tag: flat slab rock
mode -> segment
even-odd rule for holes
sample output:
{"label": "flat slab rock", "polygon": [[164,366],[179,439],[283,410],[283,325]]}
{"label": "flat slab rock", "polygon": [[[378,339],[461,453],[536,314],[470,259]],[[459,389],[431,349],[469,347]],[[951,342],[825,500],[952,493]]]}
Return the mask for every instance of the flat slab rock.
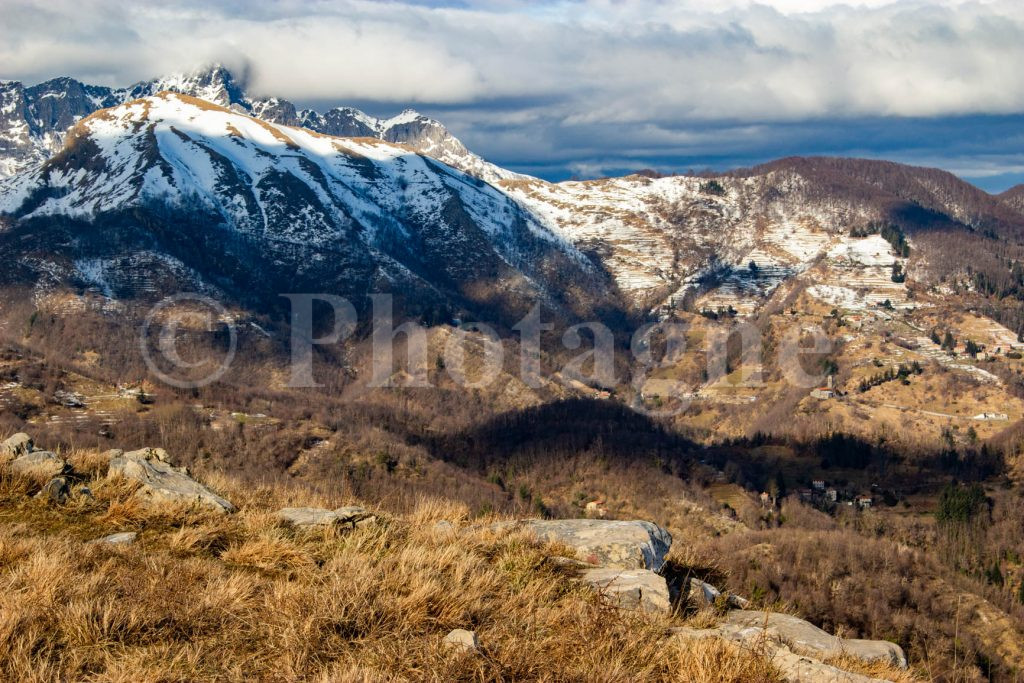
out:
{"label": "flat slab rock", "polygon": [[328,526],[335,524],[348,524],[359,525],[373,519],[373,514],[358,506],[348,506],[332,510],[309,507],[283,508],[277,512],[278,518],[283,522],[298,527]]}
{"label": "flat slab rock", "polygon": [[838,638],[801,619],[789,615],[741,610],[735,610],[727,614],[723,623],[712,629],[696,629],[685,627],[670,629],[672,636],[696,639],[711,637],[720,638],[746,646],[763,648],[771,657],[774,665],[780,670],[787,681],[820,681],[824,683],[879,683],[879,679],[843,670],[821,661],[844,654],[869,662],[880,660],[903,669],[907,668],[907,661],[902,648],[891,642]]}
{"label": "flat slab rock", "polygon": [[190,477],[185,468],[174,467],[168,461],[166,452],[161,449],[147,448],[118,455],[111,458],[107,476],[121,476],[140,483],[142,487],[139,492],[140,496],[155,505],[166,504],[176,504],[195,505],[223,513],[234,512],[235,506]]}
{"label": "flat slab rock", "polygon": [[907,668],[907,659],[901,647],[888,641],[838,638],[802,619],[791,615],[771,613],[766,616],[764,612],[745,610],[735,610],[726,614],[726,623],[729,627],[741,629],[766,629],[776,633],[788,643],[794,651],[822,659],[826,659],[843,654],[847,654],[867,662],[881,660],[903,669]]}
{"label": "flat slab rock", "polygon": [[618,569],[645,569],[657,572],[663,565],[673,539],[667,530],[651,522],[584,519],[567,519],[563,520],[523,520],[493,524],[492,529],[522,529],[533,533],[541,540],[561,543],[575,550],[578,559],[591,564]]}
{"label": "flat slab rock", "polygon": [[672,609],[670,592],[665,578],[652,571],[644,569],[633,569],[629,570],[610,568],[595,568],[581,571],[581,579],[599,592],[607,603],[620,608],[660,614],[670,614]]}

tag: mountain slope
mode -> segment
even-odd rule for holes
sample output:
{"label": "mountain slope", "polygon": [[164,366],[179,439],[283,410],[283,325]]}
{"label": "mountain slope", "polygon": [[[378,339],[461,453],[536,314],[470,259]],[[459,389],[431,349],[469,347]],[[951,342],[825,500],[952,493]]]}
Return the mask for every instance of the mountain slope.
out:
{"label": "mountain slope", "polygon": [[489,182],[522,176],[491,164],[471,152],[439,122],[409,109],[390,119],[378,119],[353,108],[339,107],[322,113],[311,110],[299,110],[290,102],[276,97],[250,97],[243,86],[226,68],[216,65],[188,73],[176,74],[118,89],[87,85],[70,78],[60,78],[27,88],[17,82],[0,83],[0,176],[11,175],[39,164],[60,149],[67,131],[79,119],[99,110],[166,91],[192,96],[276,124],[302,127],[328,135],[346,137],[372,137],[409,146],[417,151]]}
{"label": "mountain slope", "polygon": [[1024,214],[1024,183],[1014,187],[999,195],[999,199],[1002,203],[1023,214]]}
{"label": "mountain slope", "polygon": [[65,131],[81,118],[101,108],[112,106],[123,99],[120,94],[108,88],[86,85],[69,78],[58,78],[27,88],[18,82],[0,82],[0,178],[39,164],[61,148]]}
{"label": "mountain slope", "polygon": [[328,291],[356,296],[373,291],[395,291],[458,309],[459,305],[495,307],[503,312],[525,311],[534,299],[583,312],[594,298],[605,300],[606,282],[582,255],[537,222],[502,193],[479,180],[401,146],[369,138],[342,139],[265,122],[192,97],[165,92],[93,114],[74,126],[62,151],[38,169],[9,179],[0,190],[0,211],[16,221],[0,243],[14,260],[41,278],[69,279],[114,295],[139,292],[134,270],[149,270],[153,281],[165,277],[242,296],[263,307],[283,291]]}
{"label": "mountain slope", "polygon": [[934,242],[923,238],[940,231],[1017,240],[1024,234],[1024,218],[993,197],[944,171],[862,160],[793,158],[713,177],[676,176],[655,178],[640,176],[554,184],[536,179],[500,182],[499,186],[534,212],[545,225],[603,262],[632,303],[651,307],[678,303],[696,296],[699,305],[731,306],[748,313],[781,284],[821,263],[830,272],[814,276],[830,303],[851,299],[851,289],[869,289],[868,302],[897,301],[904,296],[889,278],[894,262],[904,260],[878,235],[862,236],[893,224],[913,242],[919,236],[925,253],[914,271],[924,278],[940,259],[930,257]]}

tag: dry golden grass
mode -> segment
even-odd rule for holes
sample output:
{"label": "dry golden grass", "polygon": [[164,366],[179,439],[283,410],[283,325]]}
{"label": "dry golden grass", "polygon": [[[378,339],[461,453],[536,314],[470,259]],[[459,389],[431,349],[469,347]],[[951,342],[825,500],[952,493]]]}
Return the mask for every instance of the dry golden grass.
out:
{"label": "dry golden grass", "polygon": [[[778,676],[767,659],[719,641],[688,641],[664,637],[667,628],[680,620],[625,612],[604,606],[595,594],[573,581],[571,571],[544,560],[555,551],[519,533],[498,534],[468,523],[468,508],[445,500],[425,499],[407,516],[383,516],[378,524],[365,528],[298,531],[279,526],[272,512],[281,506],[302,502],[265,488],[235,485],[228,478],[216,478],[216,487],[241,507],[237,515],[218,516],[182,509],[158,511],[139,504],[127,482],[99,477],[102,466],[80,452],[71,459],[95,478],[82,482],[92,488],[94,500],[53,507],[31,497],[39,484],[0,473],[0,680],[179,681],[584,680],[778,681]],[[443,647],[442,638],[454,627],[477,631],[481,651],[465,654]],[[138,541],[125,547],[90,543],[95,538],[124,529],[139,531]],[[453,521],[459,533],[434,526],[441,519]]]}
{"label": "dry golden grass", "polygon": [[825,663],[847,671],[885,680],[895,683],[913,683],[920,680],[910,671],[902,671],[895,669],[889,664],[881,660],[870,662],[845,654],[840,656],[827,659]]}

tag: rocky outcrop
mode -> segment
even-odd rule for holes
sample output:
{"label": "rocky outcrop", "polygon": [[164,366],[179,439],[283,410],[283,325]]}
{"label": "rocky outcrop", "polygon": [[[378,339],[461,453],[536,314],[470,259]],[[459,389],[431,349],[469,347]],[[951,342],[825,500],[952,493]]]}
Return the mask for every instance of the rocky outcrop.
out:
{"label": "rocky outcrop", "polygon": [[724,627],[736,632],[749,629],[762,630],[777,634],[797,652],[822,659],[826,659],[844,654],[849,655],[868,662],[878,660],[903,668],[907,668],[907,660],[901,647],[888,641],[881,641],[840,638],[832,635],[808,622],[793,615],[744,610],[737,610],[728,613]]}
{"label": "rocky outcrop", "polygon": [[661,569],[672,542],[672,536],[665,529],[651,522],[584,519],[567,519],[563,520],[524,520],[493,525],[493,529],[512,529],[532,532],[538,539],[563,544],[573,549],[580,560],[604,567],[623,569],[644,569],[656,572]]}
{"label": "rocky outcrop", "polygon": [[643,569],[626,570],[611,568],[585,569],[581,574],[582,581],[596,589],[608,603],[621,608],[660,614],[669,614],[673,611],[670,592],[665,578],[654,572]]}
{"label": "rocky outcrop", "polygon": [[71,469],[65,461],[55,453],[36,448],[33,440],[27,433],[17,433],[0,443],[0,463],[8,463],[11,472],[18,475],[48,482],[57,477],[69,473]]}
{"label": "rocky outcrop", "polygon": [[666,579],[657,572],[663,568],[672,540],[671,535],[663,528],[651,522],[586,519],[565,519],[561,520],[521,520],[496,524],[489,527],[495,530],[526,531],[541,540],[565,545],[575,551],[576,557],[554,556],[548,559],[555,565],[577,572],[581,581],[598,592],[607,603],[619,608],[662,614],[672,613],[672,595]]}
{"label": "rocky outcrop", "polygon": [[168,460],[167,454],[163,449],[147,448],[117,455],[111,459],[107,476],[115,477],[119,476],[142,484],[138,495],[146,501],[155,505],[177,504],[194,505],[219,512],[235,512],[235,507],[230,502],[214,493],[190,477],[186,468],[173,466]]}
{"label": "rocky outcrop", "polygon": [[352,526],[363,526],[375,522],[377,518],[371,513],[360,506],[348,506],[332,510],[311,507],[283,508],[276,513],[279,520],[288,525],[296,527],[305,527],[328,526],[336,524],[346,524]]}
{"label": "rocky outcrop", "polygon": [[333,511],[321,508],[303,507],[296,508],[283,508],[276,513],[279,520],[289,525],[299,527],[326,526],[333,524],[337,521],[337,517]]}
{"label": "rocky outcrop", "polygon": [[844,655],[862,660],[867,663],[878,661],[902,669],[908,667],[903,649],[891,642],[838,638],[799,618],[790,615],[742,610],[727,613],[724,622],[712,629],[697,629],[686,627],[669,629],[671,636],[685,638],[719,638],[764,652],[788,681],[821,681],[827,683],[872,683],[878,679],[845,671],[824,661]]}
{"label": "rocky outcrop", "polygon": [[12,472],[19,475],[47,480],[67,472],[69,468],[66,462],[54,453],[48,451],[36,450],[17,457],[11,462],[10,467]]}

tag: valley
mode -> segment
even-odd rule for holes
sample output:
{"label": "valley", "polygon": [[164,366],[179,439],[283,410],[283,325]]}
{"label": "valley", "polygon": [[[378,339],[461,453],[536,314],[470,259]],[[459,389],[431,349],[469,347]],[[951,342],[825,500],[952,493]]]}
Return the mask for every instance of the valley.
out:
{"label": "valley", "polygon": [[[53,508],[35,497],[42,484],[0,473],[0,496],[35,529],[137,531],[152,550],[174,533],[178,550],[158,555],[170,567],[190,556],[212,575],[253,570],[263,579],[314,585],[319,552],[342,562],[348,535],[303,536],[267,520],[276,507],[362,504],[394,522],[378,531],[350,529],[360,546],[412,547],[443,563],[438,521],[469,529],[527,519],[651,520],[676,538],[667,581],[697,578],[750,601],[751,608],[795,613],[834,634],[898,644],[910,662],[906,680],[1017,680],[1024,636],[1024,340],[1024,217],[1016,191],[992,196],[943,171],[861,159],[793,158],[724,173],[656,174],[553,183],[502,169],[474,154],[438,122],[410,111],[383,120],[345,106],[317,113],[274,97],[251,97],[226,69],[215,67],[112,90],[63,78],[30,87],[7,81],[0,91],[0,260],[0,438],[23,432],[73,460],[79,477],[113,448],[160,447],[180,465],[245,501],[240,521],[132,512],[130,498],[96,475],[97,499]],[[466,558],[506,554],[527,586],[562,574],[546,546],[491,537],[467,541]],[[700,606],[676,595],[664,620],[638,629],[708,629],[729,610],[721,604]],[[478,612],[490,620],[507,586],[473,563],[475,579],[490,586]],[[420,650],[410,659],[472,677],[464,660],[438,661]],[[527,675],[507,648],[493,670]],[[297,564],[263,558],[252,548],[265,542]],[[562,596],[542,594],[546,609],[564,619]],[[565,677],[595,675],[582,661],[570,660]],[[223,373],[207,384],[208,368],[228,357]],[[310,382],[295,382],[298,363],[308,363]],[[211,542],[182,540],[208,526]],[[574,592],[572,610],[594,608]],[[362,622],[352,636],[379,632]],[[22,526],[2,542],[19,543]]]}

